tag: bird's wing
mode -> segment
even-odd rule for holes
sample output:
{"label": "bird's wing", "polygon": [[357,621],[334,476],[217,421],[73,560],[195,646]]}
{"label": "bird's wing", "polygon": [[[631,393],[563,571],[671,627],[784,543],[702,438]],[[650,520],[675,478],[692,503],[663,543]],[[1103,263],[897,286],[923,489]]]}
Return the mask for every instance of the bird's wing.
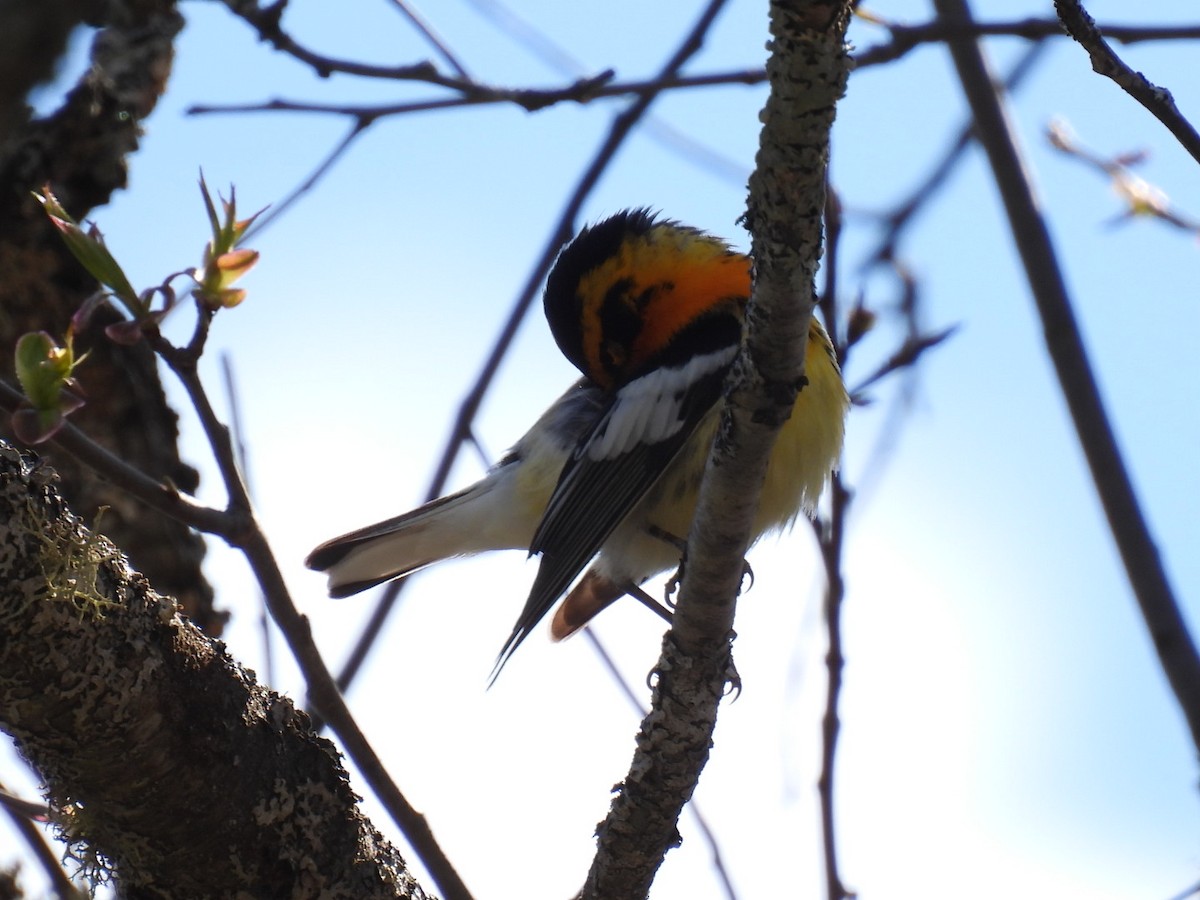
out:
{"label": "bird's wing", "polygon": [[582,571],[629,512],[653,486],[721,395],[724,378],[738,347],[726,346],[694,357],[680,366],[658,368],[620,388],[565,466],[532,541],[530,554],[542,554],[539,570],[527,602],[497,660],[492,679],[523,640]]}

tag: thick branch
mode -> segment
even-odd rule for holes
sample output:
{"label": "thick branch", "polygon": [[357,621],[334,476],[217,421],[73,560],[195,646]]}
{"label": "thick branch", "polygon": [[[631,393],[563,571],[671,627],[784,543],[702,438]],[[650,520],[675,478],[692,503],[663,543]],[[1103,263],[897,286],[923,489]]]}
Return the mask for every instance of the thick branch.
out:
{"label": "thick branch", "polygon": [[129,897],[235,896],[424,897],[399,856],[361,814],[332,744],[312,734],[304,715],[230,660],[221,647],[179,616],[172,601],[157,594],[108,541],[84,528],[61,501],[52,470],[0,443],[0,679],[0,723],[47,782],[52,807],[67,838],[99,854],[114,869]]}

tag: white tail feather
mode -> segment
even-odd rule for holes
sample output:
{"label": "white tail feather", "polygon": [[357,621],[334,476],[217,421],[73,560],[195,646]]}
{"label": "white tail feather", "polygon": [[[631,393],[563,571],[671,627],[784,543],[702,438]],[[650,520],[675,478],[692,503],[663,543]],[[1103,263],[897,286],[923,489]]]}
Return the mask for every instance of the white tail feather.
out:
{"label": "white tail feather", "polygon": [[512,503],[511,475],[501,466],[483,480],[457,493],[440,498],[401,516],[334,538],[315,549],[307,560],[308,567],[327,572],[329,593],[334,597],[346,596],[399,576],[409,574],[440,560],[497,549],[528,548],[535,522],[521,522],[520,504]]}

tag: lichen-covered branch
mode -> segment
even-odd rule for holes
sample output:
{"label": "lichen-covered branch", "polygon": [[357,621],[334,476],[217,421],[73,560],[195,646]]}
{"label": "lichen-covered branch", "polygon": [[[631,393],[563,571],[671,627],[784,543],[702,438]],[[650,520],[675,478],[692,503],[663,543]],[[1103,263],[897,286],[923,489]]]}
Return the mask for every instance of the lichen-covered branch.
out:
{"label": "lichen-covered branch", "polygon": [[657,668],[652,711],[643,721],[631,770],[617,792],[608,816],[598,829],[598,850],[582,895],[587,898],[631,898],[645,896],[667,850],[679,843],[676,823],[708,758],[719,703],[731,673],[730,651],[734,606],[743,571],[742,565],[770,452],[777,433],[791,409],[802,380],[806,329],[815,301],[814,277],[820,256],[825,173],[835,104],[843,94],[850,63],[844,40],[850,2],[771,2],[772,54],[767,68],[773,90],[766,109],[757,170],[752,177],[748,219],[754,238],[755,292],[749,311],[747,343],[735,367],[730,397],[700,495],[696,519],[688,539],[688,560],[674,621]]}
{"label": "lichen-covered branch", "polygon": [[267,896],[424,897],[396,851],[361,814],[333,744],[312,734],[305,716],[231,660],[222,647],[179,616],[173,601],[158,594],[106,539],[83,525],[60,498],[52,469],[0,443],[0,725],[44,779],[59,825],[80,859],[99,876],[114,874],[129,897]]}

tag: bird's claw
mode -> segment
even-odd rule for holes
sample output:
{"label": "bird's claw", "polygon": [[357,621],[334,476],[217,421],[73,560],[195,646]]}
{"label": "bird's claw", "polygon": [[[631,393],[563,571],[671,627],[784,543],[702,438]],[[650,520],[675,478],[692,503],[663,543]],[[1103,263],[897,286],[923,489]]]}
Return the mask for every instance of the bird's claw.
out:
{"label": "bird's claw", "polygon": [[732,652],[729,653],[725,675],[725,687],[724,694],[728,696],[732,695],[732,699],[735,700],[740,696],[742,689],[742,681],[733,659]]}
{"label": "bird's claw", "polygon": [[676,604],[674,596],[680,587],[683,579],[686,557],[681,557],[680,563],[676,571],[666,583],[664,594],[664,602],[667,607],[673,610]]}

